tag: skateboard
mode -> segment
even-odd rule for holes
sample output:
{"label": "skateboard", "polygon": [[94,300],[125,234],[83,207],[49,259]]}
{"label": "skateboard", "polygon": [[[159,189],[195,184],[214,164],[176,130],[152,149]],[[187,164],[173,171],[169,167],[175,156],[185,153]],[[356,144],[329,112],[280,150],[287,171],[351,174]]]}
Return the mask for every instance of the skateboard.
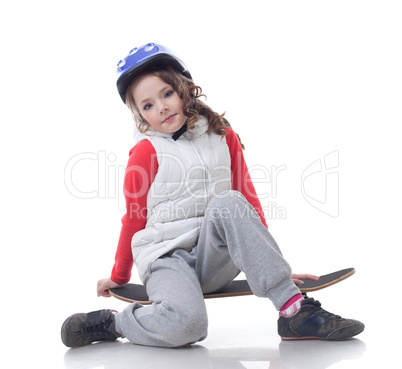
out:
{"label": "skateboard", "polygon": [[[304,284],[299,288],[302,294],[306,297],[308,292],[318,291],[318,290],[323,289],[339,282],[349,277],[355,273],[355,268],[349,268],[341,270],[332,273],[320,276],[319,281],[307,280],[303,280]],[[144,305],[152,304],[146,292],[145,286],[138,284],[129,283],[120,288],[114,288],[109,290],[110,294],[114,297],[123,301],[131,303],[134,302],[138,302]],[[227,287],[220,291],[214,292],[215,293],[204,294],[204,299],[211,298],[231,297],[238,296],[253,295],[247,280],[235,280]]]}

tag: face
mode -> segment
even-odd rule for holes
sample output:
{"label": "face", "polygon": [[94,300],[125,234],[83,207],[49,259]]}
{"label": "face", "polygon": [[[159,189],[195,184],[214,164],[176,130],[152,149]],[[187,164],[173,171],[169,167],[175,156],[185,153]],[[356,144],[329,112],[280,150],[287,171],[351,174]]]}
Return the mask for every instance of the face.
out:
{"label": "face", "polygon": [[184,124],[187,118],[183,112],[183,102],[177,93],[173,88],[158,77],[151,75],[146,75],[139,80],[132,91],[133,98],[141,114],[154,130],[165,133],[173,133],[180,129]]}

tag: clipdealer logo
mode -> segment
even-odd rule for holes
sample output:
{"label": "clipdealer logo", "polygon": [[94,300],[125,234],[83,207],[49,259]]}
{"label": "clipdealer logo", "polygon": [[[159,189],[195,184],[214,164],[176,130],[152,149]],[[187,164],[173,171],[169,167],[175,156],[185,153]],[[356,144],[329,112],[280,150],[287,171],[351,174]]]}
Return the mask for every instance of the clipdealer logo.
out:
{"label": "clipdealer logo", "polygon": [[[97,153],[86,152],[73,155],[65,165],[64,176],[65,187],[71,195],[81,199],[117,199],[119,212],[125,210],[125,199],[121,191],[127,166],[117,164],[117,156],[112,153],[107,154],[104,150]],[[304,199],[314,208],[331,217],[336,218],[339,214],[339,150],[335,150],[312,162],[305,168],[301,175],[301,192]],[[285,165],[267,167],[260,165],[256,165],[249,168],[249,173],[253,176],[258,196],[261,200],[270,199],[262,209],[267,219],[287,219],[287,210],[272,200],[276,200],[278,196],[278,180],[280,173],[284,173],[289,168]],[[83,185],[79,177],[86,177],[84,181],[92,183]]]}
{"label": "clipdealer logo", "polygon": [[305,200],[316,209],[334,218],[338,217],[339,213],[339,150],[335,150],[327,154],[323,157],[312,162],[303,172],[301,178],[301,192]]}
{"label": "clipdealer logo", "polygon": [[[124,182],[125,166],[116,164],[117,156],[113,153],[107,154],[104,150],[97,153],[91,152],[85,152],[77,154],[69,159],[65,166],[64,173],[64,183],[66,188],[71,195],[80,199],[113,199],[117,198],[119,211],[125,209],[125,202],[124,197],[120,196],[120,184]],[[85,185],[76,177],[85,177],[86,180],[90,179],[90,184]]]}

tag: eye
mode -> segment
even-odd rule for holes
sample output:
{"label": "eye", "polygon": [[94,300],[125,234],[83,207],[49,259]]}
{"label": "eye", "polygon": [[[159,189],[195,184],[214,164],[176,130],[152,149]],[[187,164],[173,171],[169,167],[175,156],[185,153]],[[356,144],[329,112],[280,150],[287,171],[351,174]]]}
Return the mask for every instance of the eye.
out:
{"label": "eye", "polygon": [[175,92],[172,90],[170,90],[165,93],[165,98],[169,97]]}
{"label": "eye", "polygon": [[153,105],[149,103],[145,105],[143,109],[145,110],[149,110],[152,106]]}

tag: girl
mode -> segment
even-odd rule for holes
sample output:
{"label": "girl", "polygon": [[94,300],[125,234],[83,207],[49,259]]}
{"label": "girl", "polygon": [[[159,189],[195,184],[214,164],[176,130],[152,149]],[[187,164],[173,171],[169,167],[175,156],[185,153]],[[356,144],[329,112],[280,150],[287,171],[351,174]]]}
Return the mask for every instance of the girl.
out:
{"label": "girl", "polygon": [[97,295],[109,297],[109,288],[116,288],[129,282],[134,261],[153,305],[145,307],[138,303],[131,304],[121,313],[109,310],[103,310],[70,316],[62,326],[62,341],[69,347],[86,345],[96,341],[109,340],[125,337],[132,343],[154,346],[175,347],[203,340],[207,334],[207,314],[203,294],[217,291],[229,285],[238,274],[243,270],[255,295],[270,299],[279,312],[278,333],[284,339],[302,339],[311,338],[337,340],[351,337],[363,331],[364,325],[358,321],[345,319],[327,312],[313,298],[303,299],[297,286],[302,278],[317,279],[310,275],[293,275],[278,246],[269,232],[260,203],[249,175],[242,151],[242,144],[223,115],[218,115],[200,100],[202,89],[195,85],[188,70],[182,61],[161,45],[151,43],[130,51],[129,55],[118,63],[117,87],[121,97],[133,113],[138,129],[136,144],[131,151],[125,177],[124,191],[127,205],[111,277],[98,281]]}

